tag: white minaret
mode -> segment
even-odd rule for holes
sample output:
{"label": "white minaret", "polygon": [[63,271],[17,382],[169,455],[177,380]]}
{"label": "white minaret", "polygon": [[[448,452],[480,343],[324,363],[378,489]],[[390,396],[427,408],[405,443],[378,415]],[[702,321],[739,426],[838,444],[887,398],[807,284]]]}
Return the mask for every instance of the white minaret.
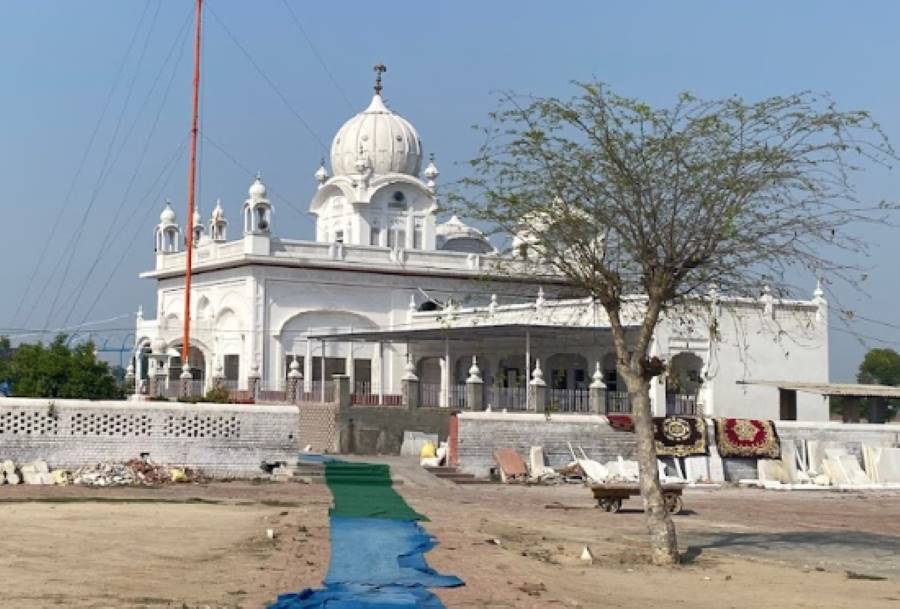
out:
{"label": "white minaret", "polygon": [[267,190],[259,172],[248,190],[248,197],[245,201],[242,209],[244,221],[244,253],[259,255],[269,255],[273,208],[267,197]]}
{"label": "white minaret", "polygon": [[167,199],[165,207],[160,216],[160,222],[155,229],[155,249],[157,257],[157,269],[163,268],[163,259],[166,255],[179,252],[181,241],[180,231],[177,221],[176,213],[172,207],[171,202]]}
{"label": "white minaret", "polygon": [[215,242],[224,242],[227,238],[227,221],[224,210],[221,204],[221,200],[217,200],[209,222],[209,235],[211,240]]}

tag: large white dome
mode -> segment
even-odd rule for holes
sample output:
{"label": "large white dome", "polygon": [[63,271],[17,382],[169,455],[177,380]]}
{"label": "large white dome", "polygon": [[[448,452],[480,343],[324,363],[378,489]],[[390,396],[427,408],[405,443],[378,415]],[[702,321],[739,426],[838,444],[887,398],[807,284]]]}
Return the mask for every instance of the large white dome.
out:
{"label": "large white dome", "polygon": [[416,131],[409,122],[386,107],[380,95],[376,93],[367,109],[345,123],[337,133],[333,141],[331,151],[331,163],[334,176],[361,173],[357,163],[361,158],[366,160],[366,166],[375,174],[400,173],[417,176],[420,170],[422,155],[421,142]]}

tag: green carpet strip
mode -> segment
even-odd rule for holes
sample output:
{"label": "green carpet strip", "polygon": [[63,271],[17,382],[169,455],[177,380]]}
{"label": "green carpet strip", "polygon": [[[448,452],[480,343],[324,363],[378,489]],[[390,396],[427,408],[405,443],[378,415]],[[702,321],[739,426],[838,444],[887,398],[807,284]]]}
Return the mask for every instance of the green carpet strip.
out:
{"label": "green carpet strip", "polygon": [[345,517],[365,517],[412,521],[428,521],[426,517],[412,509],[400,495],[393,488],[388,465],[378,464],[331,461],[325,464],[326,482],[333,495],[334,505],[330,512],[330,516]]}

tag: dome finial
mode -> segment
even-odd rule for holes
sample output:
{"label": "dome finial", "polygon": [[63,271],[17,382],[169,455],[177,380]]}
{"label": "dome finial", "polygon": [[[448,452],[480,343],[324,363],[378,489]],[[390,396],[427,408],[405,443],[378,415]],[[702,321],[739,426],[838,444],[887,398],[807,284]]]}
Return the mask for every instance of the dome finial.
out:
{"label": "dome finial", "polygon": [[376,76],[374,88],[375,94],[380,96],[382,89],[382,74],[388,70],[384,64],[379,63],[374,66],[374,70],[376,74]]}
{"label": "dome finial", "polygon": [[318,183],[320,188],[322,187],[329,177],[327,170],[325,166],[325,160],[323,157],[320,162],[320,166],[314,175]]}

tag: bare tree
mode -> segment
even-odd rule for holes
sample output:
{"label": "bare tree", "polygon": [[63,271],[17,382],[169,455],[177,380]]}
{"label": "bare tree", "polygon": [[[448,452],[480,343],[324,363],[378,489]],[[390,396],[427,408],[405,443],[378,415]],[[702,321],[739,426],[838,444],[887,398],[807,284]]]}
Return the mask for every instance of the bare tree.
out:
{"label": "bare tree", "polygon": [[[665,363],[648,355],[655,327],[666,310],[715,286],[724,293],[756,296],[764,283],[776,294],[789,292],[791,276],[804,272],[853,280],[854,266],[839,262],[840,252],[865,252],[866,241],[848,229],[854,224],[881,221],[896,208],[890,203],[866,204],[857,199],[851,179],[864,162],[886,165],[897,157],[883,133],[864,111],[839,111],[829,97],[808,92],[749,103],[737,97],[708,102],[683,93],[671,108],[655,109],[639,101],[615,95],[599,82],[577,83],[577,95],[567,100],[505,94],[484,131],[486,140],[452,197],[466,212],[515,237],[511,253],[534,272],[561,275],[600,302],[608,315],[618,374],[628,390],[635,420],[641,488],[655,564],[673,564],[679,560],[675,528],[665,508],[658,478],[649,394],[650,380],[664,371]],[[625,340],[628,322],[637,324],[636,333]]]}

